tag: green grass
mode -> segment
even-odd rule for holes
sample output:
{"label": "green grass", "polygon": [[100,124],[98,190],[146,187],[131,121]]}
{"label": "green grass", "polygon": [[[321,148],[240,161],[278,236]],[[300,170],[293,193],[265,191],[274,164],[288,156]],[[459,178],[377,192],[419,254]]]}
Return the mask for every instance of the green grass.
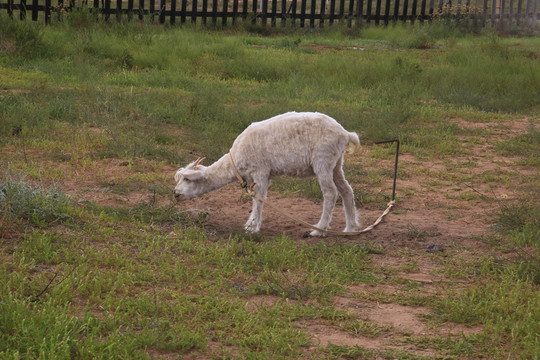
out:
{"label": "green grass", "polygon": [[22,220],[41,227],[45,227],[57,222],[61,222],[69,219],[74,212],[71,202],[61,191],[54,189],[50,189],[37,186],[31,184],[25,180],[17,177],[8,172],[0,179],[0,208],[2,212],[2,217],[7,224],[11,220],[15,221]]}
{"label": "green grass", "polygon": [[[259,359],[406,359],[437,358],[537,358],[540,354],[539,334],[538,195],[538,122],[540,90],[539,43],[538,37],[504,37],[435,23],[430,26],[348,29],[258,31],[241,27],[226,31],[150,25],[97,23],[85,13],[75,13],[47,27],[0,17],[0,340],[0,358],[83,359],[205,357]],[[494,232],[475,238],[487,247],[477,251],[459,238],[446,240],[444,254],[427,254],[423,245],[446,237],[444,229],[427,229],[420,223],[403,223],[387,238],[296,240],[283,235],[269,236],[215,231],[208,223],[208,210],[179,211],[170,197],[174,169],[202,155],[210,162],[228,151],[235,137],[249,124],[289,110],[321,111],[334,117],[347,128],[360,134],[364,149],[351,157],[345,168],[358,200],[372,209],[384,208],[391,190],[394,147],[373,145],[377,140],[400,138],[404,155],[397,177],[404,182],[425,179],[419,183],[398,185],[397,217],[413,212],[420,206],[466,221],[460,210],[487,204]],[[418,336],[366,319],[361,310],[381,303],[425,308],[428,313],[422,320],[435,332]],[[324,325],[352,337],[384,342],[381,349],[314,342],[307,324]],[[322,200],[317,182],[311,180],[275,179],[272,189],[286,196]],[[482,328],[476,333],[459,336],[434,331],[450,324]],[[443,279],[430,285],[407,278],[424,270],[426,262],[436,266],[429,274]],[[490,187],[516,191],[525,200],[491,198]],[[511,122],[528,118],[528,127],[515,136]],[[487,160],[502,168],[477,171]],[[433,204],[423,198],[438,193],[442,203]],[[338,306],[339,299],[349,299],[354,306]]]}

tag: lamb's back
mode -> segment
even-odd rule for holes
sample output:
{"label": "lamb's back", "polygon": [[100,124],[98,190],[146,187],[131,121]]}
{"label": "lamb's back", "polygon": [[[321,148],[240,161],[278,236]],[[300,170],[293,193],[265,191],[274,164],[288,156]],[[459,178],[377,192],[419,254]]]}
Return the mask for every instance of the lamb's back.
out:
{"label": "lamb's back", "polygon": [[256,166],[266,168],[271,176],[285,175],[298,176],[313,176],[312,166],[314,157],[321,148],[331,153],[341,154],[349,142],[349,133],[335,120],[325,114],[308,112],[304,113],[288,112],[263,121],[253,123],[244,130],[237,138],[233,144],[231,152],[239,168],[246,168]]}

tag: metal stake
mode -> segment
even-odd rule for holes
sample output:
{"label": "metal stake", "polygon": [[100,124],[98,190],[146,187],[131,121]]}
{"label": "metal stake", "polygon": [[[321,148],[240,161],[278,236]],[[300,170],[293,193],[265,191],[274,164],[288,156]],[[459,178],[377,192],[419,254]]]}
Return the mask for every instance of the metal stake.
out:
{"label": "metal stake", "polygon": [[394,176],[393,180],[392,201],[396,200],[395,199],[396,183],[397,176],[398,164],[399,151],[400,143],[399,139],[394,139],[390,140],[386,140],[375,142],[375,144],[379,144],[390,143],[396,142],[397,144],[395,159]]}

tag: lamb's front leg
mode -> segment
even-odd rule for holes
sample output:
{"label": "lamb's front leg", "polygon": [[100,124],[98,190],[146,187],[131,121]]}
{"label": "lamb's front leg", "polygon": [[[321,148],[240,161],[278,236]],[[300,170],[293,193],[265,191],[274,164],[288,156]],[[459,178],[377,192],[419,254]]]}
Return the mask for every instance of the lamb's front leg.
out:
{"label": "lamb's front leg", "polygon": [[[264,203],[260,200],[253,198],[253,204],[251,213],[249,218],[244,227],[246,232],[251,233],[255,233],[259,232],[262,224],[262,214]],[[269,181],[261,179],[255,185],[253,190],[262,198],[266,199],[267,195],[267,191],[269,186]]]}

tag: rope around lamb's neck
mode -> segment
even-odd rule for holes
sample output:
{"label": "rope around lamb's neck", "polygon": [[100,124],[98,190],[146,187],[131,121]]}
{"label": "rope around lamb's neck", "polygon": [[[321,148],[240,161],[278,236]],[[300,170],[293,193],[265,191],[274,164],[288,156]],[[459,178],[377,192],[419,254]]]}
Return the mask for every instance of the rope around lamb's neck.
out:
{"label": "rope around lamb's neck", "polygon": [[312,229],[325,233],[346,236],[358,235],[370,231],[382,221],[383,217],[387,215],[395,204],[394,200],[390,201],[386,209],[373,224],[360,231],[352,232],[343,232],[326,229],[322,229],[311,224],[303,220],[298,218],[274,205],[258,194],[253,189],[255,183],[248,185],[247,181],[238,173],[232,157],[229,152],[228,155],[233,172],[241,184],[241,187],[246,190],[247,194],[256,199],[271,207],[278,212],[283,215]]}

